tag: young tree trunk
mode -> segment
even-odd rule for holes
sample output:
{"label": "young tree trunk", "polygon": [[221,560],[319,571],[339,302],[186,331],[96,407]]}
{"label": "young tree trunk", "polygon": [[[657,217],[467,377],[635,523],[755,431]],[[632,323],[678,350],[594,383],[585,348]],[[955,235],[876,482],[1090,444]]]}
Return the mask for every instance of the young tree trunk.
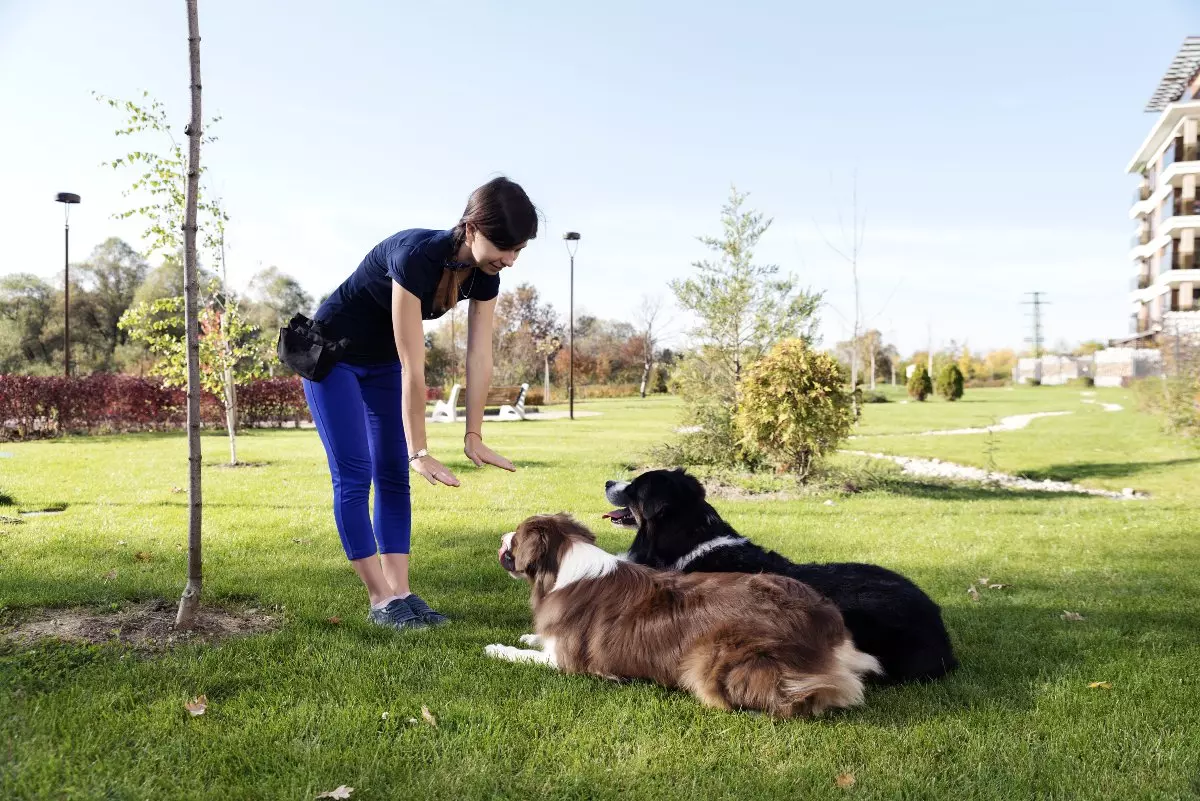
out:
{"label": "young tree trunk", "polygon": [[225,253],[224,233],[222,229],[220,240],[220,252],[222,275],[222,291],[224,308],[221,315],[221,340],[225,355],[225,364],[223,376],[227,433],[230,447],[230,466],[237,465],[236,437],[237,417],[237,394],[234,376],[233,353],[233,345],[230,339],[230,320],[231,296],[228,286]]}
{"label": "young tree trunk", "polygon": [[189,153],[186,189],[186,209],[184,225],[185,315],[187,375],[187,412],[189,479],[188,559],[187,582],[177,611],[176,628],[183,630],[191,629],[202,588],[202,568],[201,533],[202,511],[201,474],[199,347],[197,245],[197,209],[201,131],[201,91],[197,0],[186,0],[187,11],[191,94],[191,117],[186,132],[189,139]]}
{"label": "young tree trunk", "polygon": [[236,432],[238,418],[237,409],[237,395],[232,366],[226,366],[224,372],[224,380],[226,391],[226,421],[230,450],[230,465],[238,465],[237,455]]}
{"label": "young tree trunk", "polygon": [[640,396],[644,399],[647,393],[647,386],[651,370],[651,363],[647,361],[644,364],[640,387]]}
{"label": "young tree trunk", "polygon": [[871,373],[870,378],[870,388],[873,392],[876,388],[876,354],[873,348],[871,355],[870,366]]}
{"label": "young tree trunk", "polygon": [[543,404],[548,405],[550,402],[550,366],[549,353],[544,353],[544,371]]}

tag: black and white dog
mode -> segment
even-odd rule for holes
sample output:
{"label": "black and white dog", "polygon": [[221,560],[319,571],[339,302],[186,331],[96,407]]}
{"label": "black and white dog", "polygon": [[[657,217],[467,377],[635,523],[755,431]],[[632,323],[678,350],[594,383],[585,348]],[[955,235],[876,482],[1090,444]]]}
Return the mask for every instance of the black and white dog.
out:
{"label": "black and white dog", "polygon": [[616,524],[638,530],[625,559],[656,568],[692,572],[774,573],[792,577],[814,588],[837,605],[858,649],[877,658],[884,670],[882,681],[895,683],[940,678],[958,666],[937,604],[910,580],[881,566],[858,563],[796,564],[739,536],[705,499],[705,490],[698,480],[681,469],[647,471],[630,482],[606,482],[606,499],[619,508],[605,515]]}

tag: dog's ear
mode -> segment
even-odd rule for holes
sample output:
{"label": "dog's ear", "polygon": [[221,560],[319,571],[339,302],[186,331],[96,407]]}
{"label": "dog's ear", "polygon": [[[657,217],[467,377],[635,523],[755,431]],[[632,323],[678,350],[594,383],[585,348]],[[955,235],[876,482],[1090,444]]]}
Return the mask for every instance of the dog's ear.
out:
{"label": "dog's ear", "polygon": [[706,497],[706,491],[703,484],[693,476],[687,473],[685,469],[681,467],[673,470],[676,486],[682,490],[696,496],[703,501]]}
{"label": "dog's ear", "polygon": [[537,569],[545,560],[550,550],[549,543],[552,532],[552,520],[545,517],[531,517],[522,522],[515,531],[512,542],[512,550],[515,572],[535,575]]}
{"label": "dog's ear", "polygon": [[573,540],[583,541],[593,545],[597,539],[592,532],[569,515],[565,513],[560,513],[554,516],[555,521],[566,538]]}

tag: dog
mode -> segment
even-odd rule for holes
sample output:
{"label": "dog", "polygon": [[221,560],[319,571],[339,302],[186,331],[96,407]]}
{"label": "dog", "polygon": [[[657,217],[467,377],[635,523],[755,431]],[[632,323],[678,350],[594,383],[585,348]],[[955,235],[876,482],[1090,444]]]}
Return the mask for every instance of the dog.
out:
{"label": "dog", "polygon": [[606,482],[606,499],[619,508],[604,515],[615,524],[638,531],[629,549],[621,558],[651,567],[686,572],[768,573],[788,576],[806,584],[832,601],[839,609],[858,649],[876,658],[884,671],[871,679],[880,683],[928,681],[943,677],[958,666],[938,605],[908,578],[878,565],[857,563],[797,564],[740,536],[706,500],[705,489],[696,478],[679,469],[647,471],[630,482]]}
{"label": "dog", "polygon": [[836,607],[805,584],[783,576],[663,572],[622,560],[596,546],[594,535],[567,514],[531,516],[503,538],[497,555],[502,568],[530,584],[535,634],[522,636],[521,641],[540,650],[489,644],[484,651],[494,658],[539,663],[566,673],[588,674],[615,680],[642,679],[689,691],[704,705],[724,710],[755,710],[780,718],[816,716],[828,710],[863,703],[865,674],[880,670],[876,660],[855,648]]}

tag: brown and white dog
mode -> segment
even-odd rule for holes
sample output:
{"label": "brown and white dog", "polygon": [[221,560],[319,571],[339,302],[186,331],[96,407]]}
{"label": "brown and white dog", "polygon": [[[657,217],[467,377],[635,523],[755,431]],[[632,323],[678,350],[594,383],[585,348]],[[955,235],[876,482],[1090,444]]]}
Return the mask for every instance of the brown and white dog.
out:
{"label": "brown and white dog", "polygon": [[702,703],[716,708],[761,710],[777,717],[819,715],[827,709],[857,705],[863,701],[863,674],[880,671],[877,660],[855,648],[836,606],[803,583],[780,575],[660,571],[623,561],[596,546],[592,533],[565,514],[530,517],[502,539],[498,561],[512,576],[532,584],[531,603],[536,634],[522,637],[522,643],[542,649],[530,650],[491,644],[484,651],[496,658],[545,664],[567,673],[585,673],[612,679],[646,679],[692,692]]}

